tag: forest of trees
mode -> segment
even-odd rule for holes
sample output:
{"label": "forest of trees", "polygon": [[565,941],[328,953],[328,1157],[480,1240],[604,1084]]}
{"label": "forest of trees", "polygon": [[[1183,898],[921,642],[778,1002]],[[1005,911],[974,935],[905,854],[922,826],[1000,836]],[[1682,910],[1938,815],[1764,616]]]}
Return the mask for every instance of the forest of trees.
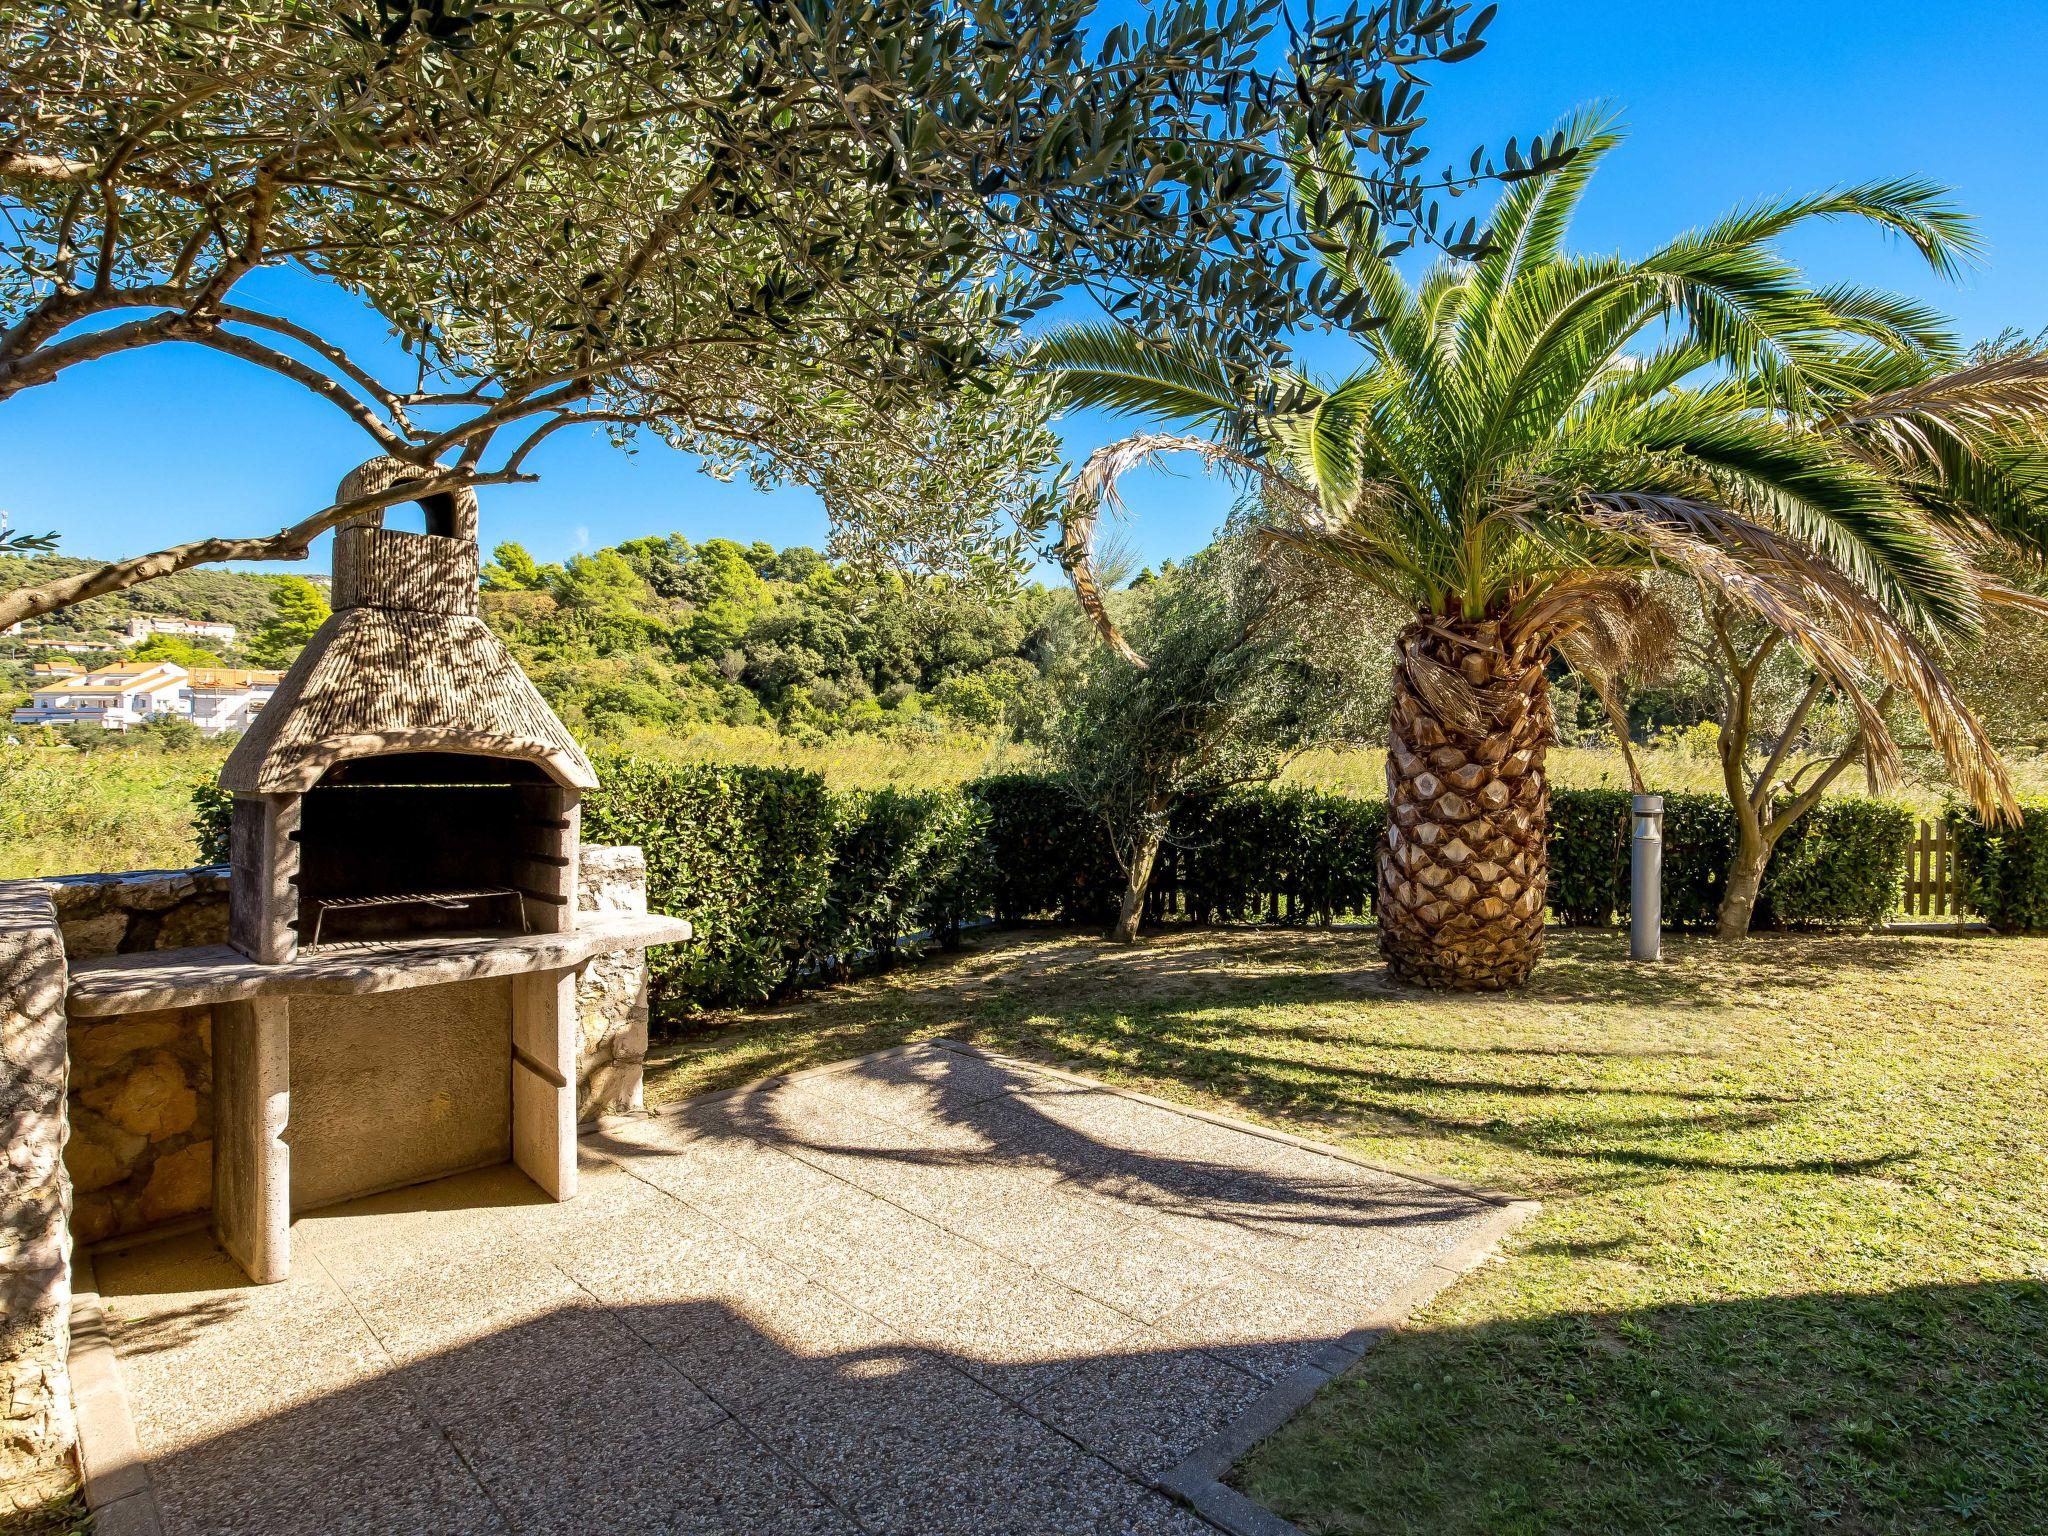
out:
{"label": "forest of trees", "polygon": [[866,572],[832,563],[814,549],[712,539],[698,543],[673,535],[642,538],[541,567],[517,544],[499,544],[484,572],[486,615],[573,730],[600,740],[634,727],[677,728],[701,722],[772,725],[795,733],[887,729],[932,719],[1035,736],[1042,730],[1060,675],[1074,667],[1090,641],[1070,595],[1058,588]]}
{"label": "forest of trees", "polygon": [[[1066,587],[868,572],[831,562],[814,549],[712,539],[698,543],[673,535],[646,537],[542,566],[516,543],[499,544],[484,571],[484,612],[571,728],[592,741],[709,723],[762,725],[800,735],[948,727],[1042,736],[1061,680],[1081,665],[1092,641]],[[325,610],[323,587],[306,579],[212,570],[187,572],[72,608],[47,620],[34,636],[99,643],[104,649],[80,662],[148,654],[191,664],[286,665]],[[232,622],[242,631],[233,647],[157,638],[138,650],[122,649],[116,636],[132,612]],[[12,706],[29,690],[28,665],[43,654],[18,644],[0,644],[0,682]],[[51,557],[0,557],[0,585],[19,584],[48,568],[85,564]]]}

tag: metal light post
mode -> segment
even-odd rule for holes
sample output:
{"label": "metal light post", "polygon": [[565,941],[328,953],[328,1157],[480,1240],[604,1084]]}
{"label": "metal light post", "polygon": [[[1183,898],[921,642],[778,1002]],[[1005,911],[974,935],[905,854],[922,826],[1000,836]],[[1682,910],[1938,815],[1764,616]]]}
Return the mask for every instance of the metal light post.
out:
{"label": "metal light post", "polygon": [[1661,795],[1635,794],[1632,801],[1633,829],[1631,844],[1632,879],[1630,924],[1631,958],[1637,961],[1655,961],[1661,957],[1661,886],[1663,855],[1662,827],[1664,803]]}

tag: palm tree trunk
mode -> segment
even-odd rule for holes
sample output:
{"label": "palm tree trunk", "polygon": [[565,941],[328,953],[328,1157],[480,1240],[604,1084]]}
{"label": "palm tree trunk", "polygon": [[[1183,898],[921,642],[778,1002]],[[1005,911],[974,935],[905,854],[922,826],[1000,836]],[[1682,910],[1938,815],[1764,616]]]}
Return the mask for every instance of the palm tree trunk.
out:
{"label": "palm tree trunk", "polygon": [[1379,914],[1382,950],[1396,979],[1438,989],[1497,990],[1524,984],[1541,953],[1547,888],[1548,792],[1544,758],[1553,732],[1543,648],[1507,649],[1498,624],[1432,617],[1408,626],[1398,643],[1387,765],[1389,820],[1379,860]]}

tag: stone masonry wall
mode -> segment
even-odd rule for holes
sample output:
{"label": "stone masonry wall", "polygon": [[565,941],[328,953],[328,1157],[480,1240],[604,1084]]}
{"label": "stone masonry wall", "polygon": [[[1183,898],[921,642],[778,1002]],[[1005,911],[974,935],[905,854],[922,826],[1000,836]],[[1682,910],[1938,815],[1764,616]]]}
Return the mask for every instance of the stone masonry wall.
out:
{"label": "stone masonry wall", "polygon": [[193,869],[59,877],[39,882],[49,890],[63,932],[67,956],[73,960],[162,949],[227,943],[229,875],[224,866]]}
{"label": "stone masonry wall", "polygon": [[[579,1119],[642,1107],[642,1074],[648,1046],[649,997],[645,956],[637,950],[596,957],[585,969],[576,986],[580,1038],[577,1107]],[[603,847],[584,846],[579,855],[579,910],[587,912],[620,911],[644,914],[647,910],[647,880],[643,851],[635,846]]]}
{"label": "stone masonry wall", "polygon": [[5,1157],[0,1162],[0,1513],[35,1505],[58,1493],[70,1482],[69,1453],[74,1437],[67,1363],[70,1313],[68,1190],[61,1163],[66,1126],[65,959],[56,914],[45,887],[14,881],[0,887],[0,1113],[5,1119]]}
{"label": "stone masonry wall", "polygon": [[[64,1159],[73,1181],[75,1238],[83,1244],[161,1224],[208,1209],[211,1196],[211,1012],[196,1008],[79,1021],[71,1027],[71,1135]],[[113,954],[226,943],[229,879],[224,867],[68,877],[44,882],[55,904],[68,958],[76,960]]]}

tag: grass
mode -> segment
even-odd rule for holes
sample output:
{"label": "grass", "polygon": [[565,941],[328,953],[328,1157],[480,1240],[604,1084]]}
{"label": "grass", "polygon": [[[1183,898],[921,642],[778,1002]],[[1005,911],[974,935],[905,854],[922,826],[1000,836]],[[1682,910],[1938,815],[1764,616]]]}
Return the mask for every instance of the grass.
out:
{"label": "grass", "polygon": [[86,1509],[82,1493],[75,1489],[32,1503],[29,1507],[10,1511],[0,1511],[0,1536],[89,1536],[94,1527],[94,1519]]}
{"label": "grass", "polygon": [[187,866],[197,857],[190,790],[196,781],[217,776],[225,754],[215,747],[173,752],[123,747],[84,752],[69,748],[0,746],[0,878]]}
{"label": "grass", "polygon": [[1101,1077],[1336,1142],[1370,1158],[1538,1197],[1545,1205],[1495,1261],[1451,1288],[1234,1471],[1239,1486],[1310,1532],[2040,1531],[2048,1528],[2048,1051],[2048,939],[1763,936],[1735,949],[1679,938],[1662,966],[1628,965],[1621,934],[1560,933],[1530,990],[1513,998],[1429,996],[1388,986],[1364,929],[1176,932],[1133,952],[1043,931],[991,940],[979,952],[733,1020],[655,1052],[649,1091],[665,1100],[940,1032],[1066,1064]]}
{"label": "grass", "polygon": [[978,733],[940,729],[918,736],[850,734],[827,738],[784,734],[768,727],[705,725],[680,735],[637,734],[622,743],[623,749],[648,755],[748,765],[799,768],[820,774],[835,791],[891,788],[909,790],[950,787],[982,775],[1028,769],[1040,760],[1034,749]]}

